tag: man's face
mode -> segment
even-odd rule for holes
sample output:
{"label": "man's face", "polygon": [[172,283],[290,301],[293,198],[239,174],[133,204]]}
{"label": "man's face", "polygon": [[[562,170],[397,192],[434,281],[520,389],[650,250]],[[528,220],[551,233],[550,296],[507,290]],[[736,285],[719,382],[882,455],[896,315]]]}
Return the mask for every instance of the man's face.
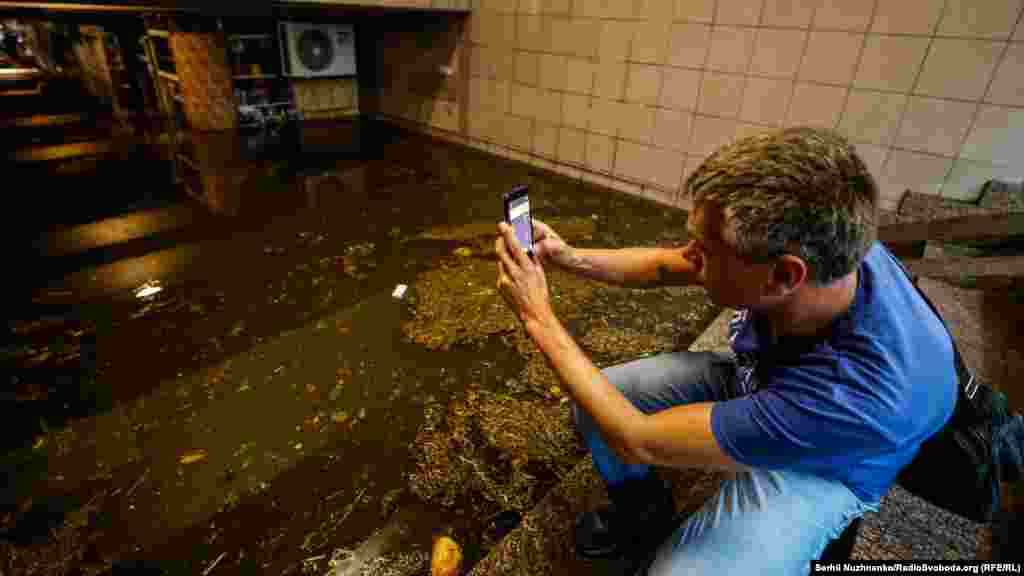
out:
{"label": "man's face", "polygon": [[736,250],[734,235],[728,231],[722,211],[712,204],[702,203],[691,213],[687,223],[690,240],[686,250],[699,253],[700,267],[699,280],[708,292],[710,299],[719,306],[759,308],[763,300],[763,288],[771,279],[773,265],[751,263],[740,257]]}

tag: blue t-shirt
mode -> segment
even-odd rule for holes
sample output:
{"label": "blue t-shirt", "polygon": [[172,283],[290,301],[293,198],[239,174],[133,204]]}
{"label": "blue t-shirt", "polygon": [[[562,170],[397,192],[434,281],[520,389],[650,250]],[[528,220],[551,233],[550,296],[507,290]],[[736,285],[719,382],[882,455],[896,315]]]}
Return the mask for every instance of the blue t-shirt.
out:
{"label": "blue t-shirt", "polygon": [[847,312],[833,323],[829,337],[797,345],[773,346],[758,336],[751,312],[740,310],[730,327],[731,345],[738,359],[737,384],[743,396],[713,405],[711,416],[712,431],[723,451],[738,462],[756,468],[797,470],[840,481],[865,502],[876,503],[888,490],[900,469],[913,460],[922,441],[939,430],[952,415],[958,389],[951,341],[945,328],[904,274],[894,256],[880,243],[875,244],[861,263],[855,299]]}

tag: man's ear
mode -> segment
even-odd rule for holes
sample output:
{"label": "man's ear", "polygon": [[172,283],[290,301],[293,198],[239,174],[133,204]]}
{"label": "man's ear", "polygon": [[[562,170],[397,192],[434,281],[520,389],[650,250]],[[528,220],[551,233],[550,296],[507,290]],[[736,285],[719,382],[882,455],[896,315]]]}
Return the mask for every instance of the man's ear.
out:
{"label": "man's ear", "polygon": [[794,291],[807,281],[809,271],[805,262],[800,258],[792,255],[784,254],[776,261],[772,274],[772,283],[773,291],[776,295],[785,296]]}

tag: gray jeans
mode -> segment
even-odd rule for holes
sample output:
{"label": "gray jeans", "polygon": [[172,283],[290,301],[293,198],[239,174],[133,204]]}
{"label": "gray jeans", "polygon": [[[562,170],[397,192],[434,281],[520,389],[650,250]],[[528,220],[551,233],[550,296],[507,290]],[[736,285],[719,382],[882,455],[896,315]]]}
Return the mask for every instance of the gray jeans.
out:
{"label": "gray jeans", "polygon": [[[661,544],[649,574],[656,576],[706,574],[761,574],[807,576],[811,560],[817,559],[830,541],[839,536],[850,522],[869,510],[878,510],[877,503],[864,503],[842,483],[800,472],[784,470],[754,470],[732,473],[722,484],[718,492],[696,512],[684,520],[671,536]],[[602,372],[638,409],[648,414],[683,404],[727,400],[740,395],[735,383],[736,366],[732,356],[707,352],[677,352],[637,360],[606,368]],[[648,465],[625,464],[607,447],[592,419],[576,406],[573,414],[598,471],[610,486],[647,474]]]}

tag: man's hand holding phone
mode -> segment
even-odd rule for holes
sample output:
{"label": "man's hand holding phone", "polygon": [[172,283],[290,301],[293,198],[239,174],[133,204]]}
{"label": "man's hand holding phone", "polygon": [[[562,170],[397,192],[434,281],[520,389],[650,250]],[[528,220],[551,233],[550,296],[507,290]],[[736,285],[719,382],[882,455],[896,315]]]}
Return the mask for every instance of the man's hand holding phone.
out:
{"label": "man's hand holding phone", "polygon": [[533,218],[534,240],[533,251],[543,264],[554,265],[570,271],[573,257],[573,248],[569,245],[555,232],[547,224]]}

